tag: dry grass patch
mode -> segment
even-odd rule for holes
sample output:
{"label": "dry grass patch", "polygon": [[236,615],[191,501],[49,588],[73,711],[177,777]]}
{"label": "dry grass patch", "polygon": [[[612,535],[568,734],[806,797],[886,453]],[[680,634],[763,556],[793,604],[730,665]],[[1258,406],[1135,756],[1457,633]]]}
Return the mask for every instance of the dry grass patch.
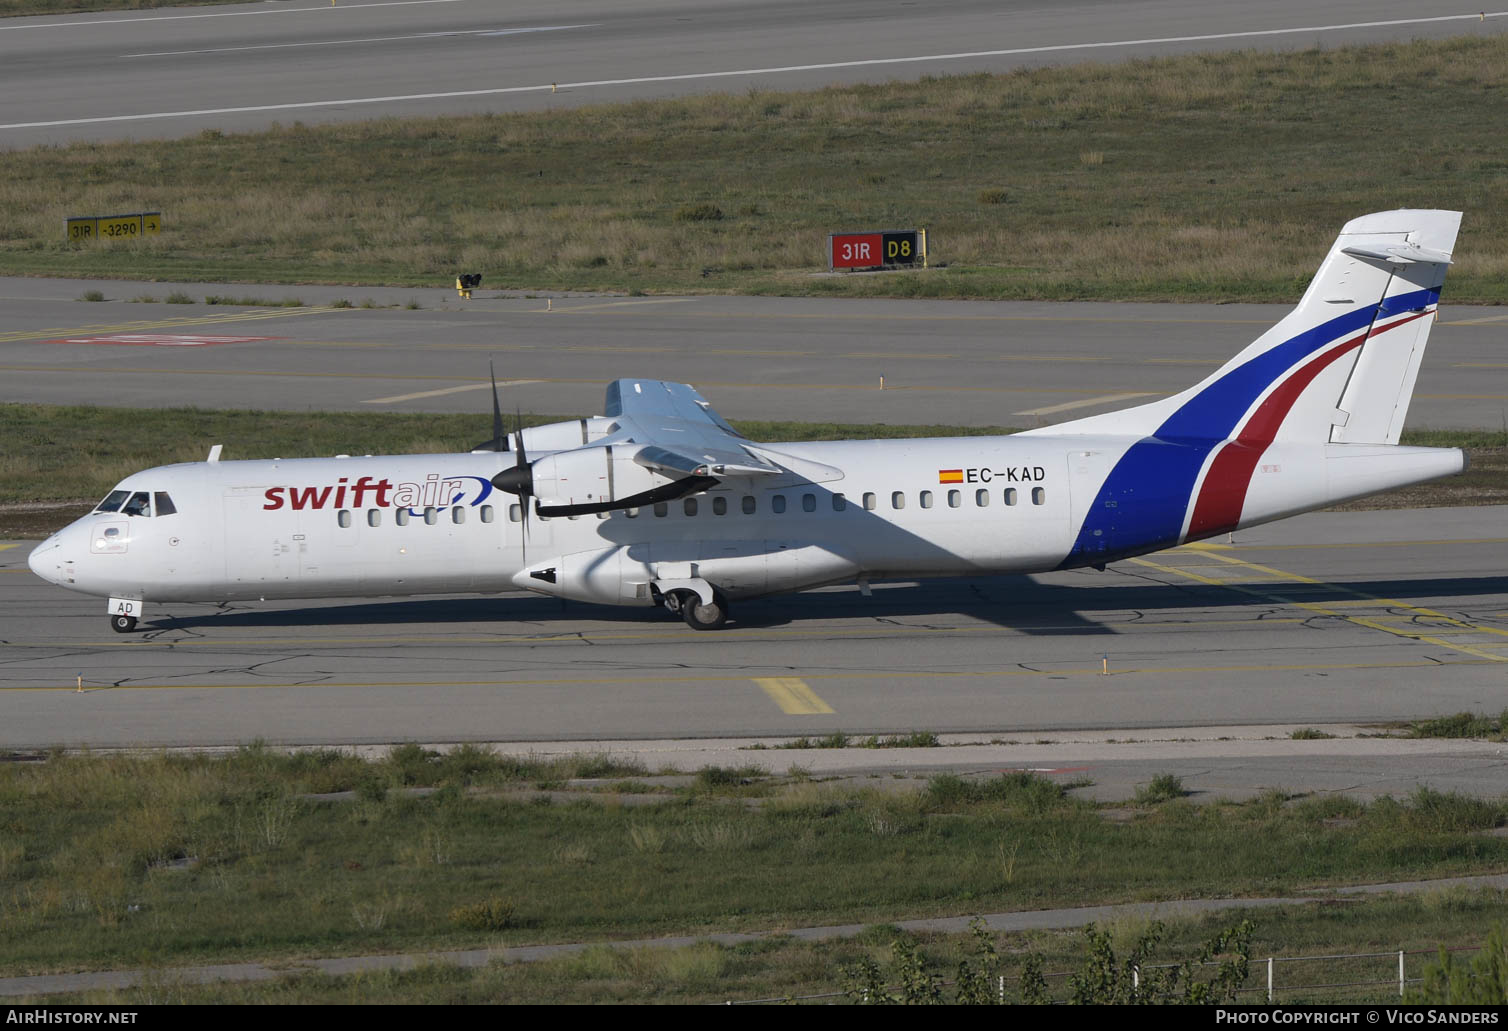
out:
{"label": "dry grass patch", "polygon": [[[1508,210],[1496,202],[1508,185],[1508,165],[1492,132],[1508,82],[1508,37],[1494,36],[1277,54],[1249,52],[1037,69],[795,93],[749,92],[531,114],[374,121],[311,129],[301,125],[148,144],[82,144],[0,153],[0,273],[412,284],[448,282],[458,268],[483,270],[490,285],[550,288],[1060,298],[1293,299],[1343,222],[1363,212],[1401,206],[1453,206],[1468,212],[1449,288],[1451,300],[1508,301]],[[898,277],[820,277],[824,236],[834,230],[926,225],[939,269]],[[57,239],[61,216],[74,209],[155,208],[165,212],[162,236],[75,248]],[[1430,133],[1398,136],[1397,124],[1429,124]]]}

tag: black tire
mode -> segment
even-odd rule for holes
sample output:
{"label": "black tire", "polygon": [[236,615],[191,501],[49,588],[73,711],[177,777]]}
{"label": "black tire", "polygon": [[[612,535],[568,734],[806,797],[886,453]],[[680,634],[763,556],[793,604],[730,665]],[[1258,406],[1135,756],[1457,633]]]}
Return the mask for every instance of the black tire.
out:
{"label": "black tire", "polygon": [[696,630],[713,630],[721,628],[726,623],[728,615],[727,601],[720,592],[714,592],[714,598],[711,605],[703,604],[698,596],[691,594],[684,598],[681,607],[681,613],[687,625]]}
{"label": "black tire", "polygon": [[137,618],[133,616],[120,614],[110,615],[110,624],[112,629],[118,633],[130,633],[137,627]]}

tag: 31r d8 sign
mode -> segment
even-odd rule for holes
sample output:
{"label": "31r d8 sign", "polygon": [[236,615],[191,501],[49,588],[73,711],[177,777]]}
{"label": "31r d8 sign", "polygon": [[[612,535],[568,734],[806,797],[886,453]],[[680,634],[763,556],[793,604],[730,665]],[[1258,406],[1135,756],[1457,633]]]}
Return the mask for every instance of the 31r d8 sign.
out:
{"label": "31r d8 sign", "polygon": [[830,268],[851,270],[868,269],[925,264],[925,232],[919,230],[840,234],[830,234],[829,240]]}

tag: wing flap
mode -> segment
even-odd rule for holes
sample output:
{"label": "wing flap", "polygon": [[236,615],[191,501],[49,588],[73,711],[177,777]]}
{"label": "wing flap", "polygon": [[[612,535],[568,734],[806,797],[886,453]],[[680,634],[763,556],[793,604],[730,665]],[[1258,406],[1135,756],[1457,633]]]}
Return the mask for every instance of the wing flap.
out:
{"label": "wing flap", "polygon": [[692,386],[656,380],[620,379],[608,385],[603,413],[619,423],[619,430],[601,443],[636,443],[644,446],[634,459],[638,464],[669,476],[713,475],[717,477],[771,475],[781,473],[781,467],[746,446],[749,442],[728,424]]}

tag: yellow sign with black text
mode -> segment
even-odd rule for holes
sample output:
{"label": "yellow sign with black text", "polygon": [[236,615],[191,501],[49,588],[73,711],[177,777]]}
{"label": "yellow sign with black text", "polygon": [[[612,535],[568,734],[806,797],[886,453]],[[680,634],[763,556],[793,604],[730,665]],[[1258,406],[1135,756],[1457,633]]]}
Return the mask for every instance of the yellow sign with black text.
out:
{"label": "yellow sign with black text", "polygon": [[65,233],[69,242],[85,242],[97,239],[132,239],[159,234],[161,230],[161,212],[146,212],[120,215],[65,218]]}

